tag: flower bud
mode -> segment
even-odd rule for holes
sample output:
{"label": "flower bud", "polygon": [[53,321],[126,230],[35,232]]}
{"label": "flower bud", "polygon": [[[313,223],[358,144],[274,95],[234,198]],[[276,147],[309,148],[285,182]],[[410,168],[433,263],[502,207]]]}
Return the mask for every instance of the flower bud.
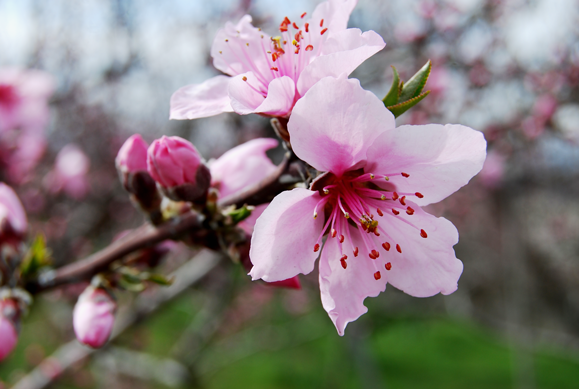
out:
{"label": "flower bud", "polygon": [[142,138],[140,134],[135,134],[127,139],[119,151],[115,161],[118,173],[121,181],[125,189],[132,195],[132,199],[141,209],[147,213],[153,222],[160,221],[161,217],[160,211],[161,197],[157,192],[156,183],[147,171],[147,151],[148,145]]}
{"label": "flower bud", "polygon": [[18,313],[19,311],[17,303],[13,300],[9,298],[0,300],[0,361],[4,360],[13,350],[17,344],[18,335],[15,324],[18,319]]}
{"label": "flower bud", "polygon": [[171,199],[177,201],[203,202],[206,198],[211,179],[209,169],[205,166],[199,153],[193,145],[186,140],[179,137],[163,137],[154,141],[148,149],[147,164],[148,170],[150,174],[163,190],[164,194]]}
{"label": "flower bud", "polygon": [[93,348],[100,348],[107,342],[112,332],[114,321],[114,315],[116,308],[116,303],[106,290],[97,287],[89,286],[79,297],[74,309],[73,316],[73,326],[78,341]]}
{"label": "flower bud", "polygon": [[18,244],[26,233],[28,224],[25,212],[21,203],[13,189],[7,185],[0,182],[0,244],[7,243]]}

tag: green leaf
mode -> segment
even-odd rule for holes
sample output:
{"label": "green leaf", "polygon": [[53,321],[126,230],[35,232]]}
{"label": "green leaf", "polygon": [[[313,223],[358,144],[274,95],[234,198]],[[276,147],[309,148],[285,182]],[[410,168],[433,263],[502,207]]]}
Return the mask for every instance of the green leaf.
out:
{"label": "green leaf", "polygon": [[133,278],[127,276],[127,275],[123,274],[121,278],[119,280],[119,286],[128,291],[137,292],[141,292],[146,288],[144,284],[141,280],[138,280],[138,282]]}
{"label": "green leaf", "polygon": [[403,102],[410,100],[419,96],[422,92],[430,74],[432,66],[430,59],[425,65],[404,84],[401,92],[398,101]]}
{"label": "green leaf", "polygon": [[251,213],[254,208],[255,207],[251,206],[243,205],[242,207],[234,210],[228,213],[228,214],[232,219],[233,223],[236,224],[242,221],[251,215]]}
{"label": "green leaf", "polygon": [[174,281],[174,277],[168,278],[163,275],[159,274],[152,273],[148,275],[147,280],[162,286],[168,286],[172,285]]}
{"label": "green leaf", "polygon": [[43,267],[51,265],[51,250],[46,245],[46,241],[43,235],[39,234],[36,237],[25,256],[22,262],[20,270],[23,277],[25,277],[36,273]]}
{"label": "green leaf", "polygon": [[386,107],[394,114],[395,118],[396,117],[400,116],[402,114],[412,107],[414,106],[423,99],[430,93],[430,91],[426,91],[420,95],[404,102],[391,106]]}
{"label": "green leaf", "polygon": [[397,69],[393,66],[391,66],[393,71],[394,76],[391,87],[387,95],[382,100],[385,106],[389,106],[394,105],[398,103],[399,94],[400,90],[400,78]]}

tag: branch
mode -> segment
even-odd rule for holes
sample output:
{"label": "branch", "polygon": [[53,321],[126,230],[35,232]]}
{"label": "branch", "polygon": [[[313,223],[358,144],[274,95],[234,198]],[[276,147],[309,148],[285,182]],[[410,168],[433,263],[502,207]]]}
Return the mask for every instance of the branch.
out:
{"label": "branch", "polygon": [[168,239],[176,237],[186,231],[199,230],[202,224],[203,216],[196,213],[191,213],[170,221],[157,227],[146,224],[134,230],[127,236],[113,243],[102,250],[86,258],[41,275],[37,279],[27,283],[26,288],[30,293],[38,293],[65,284],[89,279],[100,271],[104,271],[115,261],[137,250],[149,247]]}
{"label": "branch", "polygon": [[[205,249],[173,273],[176,277],[174,282],[171,286],[158,289],[155,294],[139,295],[133,309],[127,312],[120,312],[116,320],[111,340],[116,338],[132,325],[139,321],[144,317],[151,314],[164,303],[176,297],[201,279],[217,266],[221,258],[219,254]],[[99,351],[83,346],[74,340],[63,345],[14,385],[11,389],[41,389],[48,386],[64,373],[67,369],[88,357],[92,354]]]}

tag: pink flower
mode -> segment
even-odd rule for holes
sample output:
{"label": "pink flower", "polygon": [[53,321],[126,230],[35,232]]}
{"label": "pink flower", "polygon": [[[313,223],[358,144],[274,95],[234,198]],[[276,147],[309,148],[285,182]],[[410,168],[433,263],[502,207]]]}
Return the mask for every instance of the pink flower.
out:
{"label": "pink flower", "polygon": [[0,182],[0,244],[16,239],[17,242],[25,235],[28,225],[26,215],[22,205],[16,194],[12,188],[5,184]]}
{"label": "pink flower", "polygon": [[270,149],[277,147],[279,141],[269,138],[256,138],[233,148],[211,163],[210,170],[212,179],[211,186],[219,190],[219,197],[224,198],[234,194],[258,182],[273,172],[277,168],[267,156],[265,152]]}
{"label": "pink flower", "polygon": [[18,334],[14,322],[15,317],[17,316],[18,310],[17,304],[11,299],[0,300],[0,361],[4,360],[13,350],[17,344]]}
{"label": "pink flower", "polygon": [[48,100],[54,89],[54,82],[51,76],[41,71],[10,68],[0,70],[0,150],[0,158],[2,163],[7,166],[8,176],[12,182],[19,183],[26,182],[30,177],[30,173],[44,153],[46,142],[44,132],[44,128],[48,122],[49,116]]}
{"label": "pink flower", "polygon": [[68,144],[59,151],[56,157],[55,164],[53,171],[46,177],[45,182],[48,186],[51,192],[56,193],[63,191],[70,197],[79,200],[83,199],[89,193],[89,183],[87,179],[87,175],[90,168],[90,161],[86,154],[76,144]]}
{"label": "pink flower", "polygon": [[[211,163],[210,168],[212,179],[211,186],[219,191],[219,198],[224,198],[236,194],[260,181],[274,171],[276,167],[266,155],[267,150],[274,148],[278,145],[278,141],[270,138],[257,138],[233,148]],[[255,222],[269,204],[260,204],[255,207],[250,216],[237,225],[250,237],[253,232]],[[286,280],[269,283],[267,285],[297,289],[301,287],[298,276],[294,276]],[[242,263],[249,270],[252,266],[246,249],[241,251]]]}
{"label": "pink flower", "polygon": [[358,29],[347,29],[348,18],[356,4],[357,0],[329,0],[318,5],[309,19],[305,18],[306,12],[292,22],[286,17],[280,26],[281,36],[271,37],[251,24],[252,18],[246,14],[236,25],[229,23],[217,33],[211,51],[215,67],[230,76],[218,76],[199,84],[182,87],[171,98],[170,119],[192,119],[211,116],[224,112],[235,112],[239,114],[255,113],[275,117],[289,117],[295,103],[322,77],[348,75],[364,61],[386,46],[381,37],[373,31],[362,32]]}
{"label": "pink flower", "polygon": [[210,183],[211,177],[209,171],[203,161],[201,156],[193,144],[186,140],[177,136],[169,137],[164,136],[154,141],[148,148],[147,162],[147,166],[149,173],[156,182],[165,190],[165,194],[170,198],[177,200],[195,201],[205,196]]}
{"label": "pink flower", "polygon": [[[257,221],[251,243],[250,258],[254,265],[250,273],[254,280],[276,281],[311,272],[320,251],[319,278],[323,305],[341,336],[347,324],[367,311],[362,300],[385,291],[386,282],[413,296],[424,297],[439,293],[448,294],[455,291],[464,265],[455,256],[453,246],[458,240],[457,230],[448,220],[432,216],[423,211],[421,206],[440,201],[466,184],[482,167],[485,157],[486,143],[481,133],[460,125],[439,125],[435,124],[395,127],[394,117],[373,94],[362,89],[357,80],[336,79],[329,77],[321,80],[297,103],[288,124],[293,149],[297,156],[318,170],[327,172],[315,180],[310,189],[297,188],[277,195]],[[324,247],[322,237],[329,231]]]}
{"label": "pink flower", "polygon": [[127,139],[119,151],[115,160],[117,169],[121,173],[134,173],[140,171],[147,171],[147,149],[149,147],[140,134],[135,134]]}
{"label": "pink flower", "polygon": [[116,303],[108,293],[102,289],[89,286],[79,297],[74,309],[73,316],[73,326],[78,341],[93,348],[100,348],[107,342],[112,332],[114,321],[114,315],[116,308]]}

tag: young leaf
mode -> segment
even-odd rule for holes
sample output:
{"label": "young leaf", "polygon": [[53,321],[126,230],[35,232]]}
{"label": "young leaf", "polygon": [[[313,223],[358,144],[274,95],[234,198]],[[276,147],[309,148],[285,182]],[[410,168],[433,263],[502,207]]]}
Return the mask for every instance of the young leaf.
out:
{"label": "young leaf", "polygon": [[21,272],[22,276],[27,276],[36,273],[40,268],[51,265],[51,250],[46,247],[46,243],[44,235],[37,235],[34,241],[30,247],[23,260],[21,267]]}
{"label": "young leaf", "polygon": [[236,224],[242,221],[251,215],[251,213],[254,208],[255,207],[244,205],[242,207],[234,210],[228,213],[228,214],[232,219],[233,223]]}
{"label": "young leaf", "polygon": [[391,106],[397,104],[400,90],[400,78],[396,68],[393,66],[391,66],[393,71],[394,76],[391,87],[387,95],[382,100],[385,106]]}
{"label": "young leaf", "polygon": [[422,68],[405,83],[400,94],[399,99],[400,102],[405,102],[414,98],[418,97],[422,92],[430,74],[432,66],[430,59]]}
{"label": "young leaf", "polygon": [[431,91],[426,91],[418,96],[406,101],[393,106],[388,106],[387,108],[393,113],[395,117],[399,116],[415,105],[427,96],[430,92]]}
{"label": "young leaf", "polygon": [[168,286],[172,285],[174,281],[174,277],[168,278],[163,275],[159,274],[151,273],[150,275],[149,273],[147,280],[162,286]]}

